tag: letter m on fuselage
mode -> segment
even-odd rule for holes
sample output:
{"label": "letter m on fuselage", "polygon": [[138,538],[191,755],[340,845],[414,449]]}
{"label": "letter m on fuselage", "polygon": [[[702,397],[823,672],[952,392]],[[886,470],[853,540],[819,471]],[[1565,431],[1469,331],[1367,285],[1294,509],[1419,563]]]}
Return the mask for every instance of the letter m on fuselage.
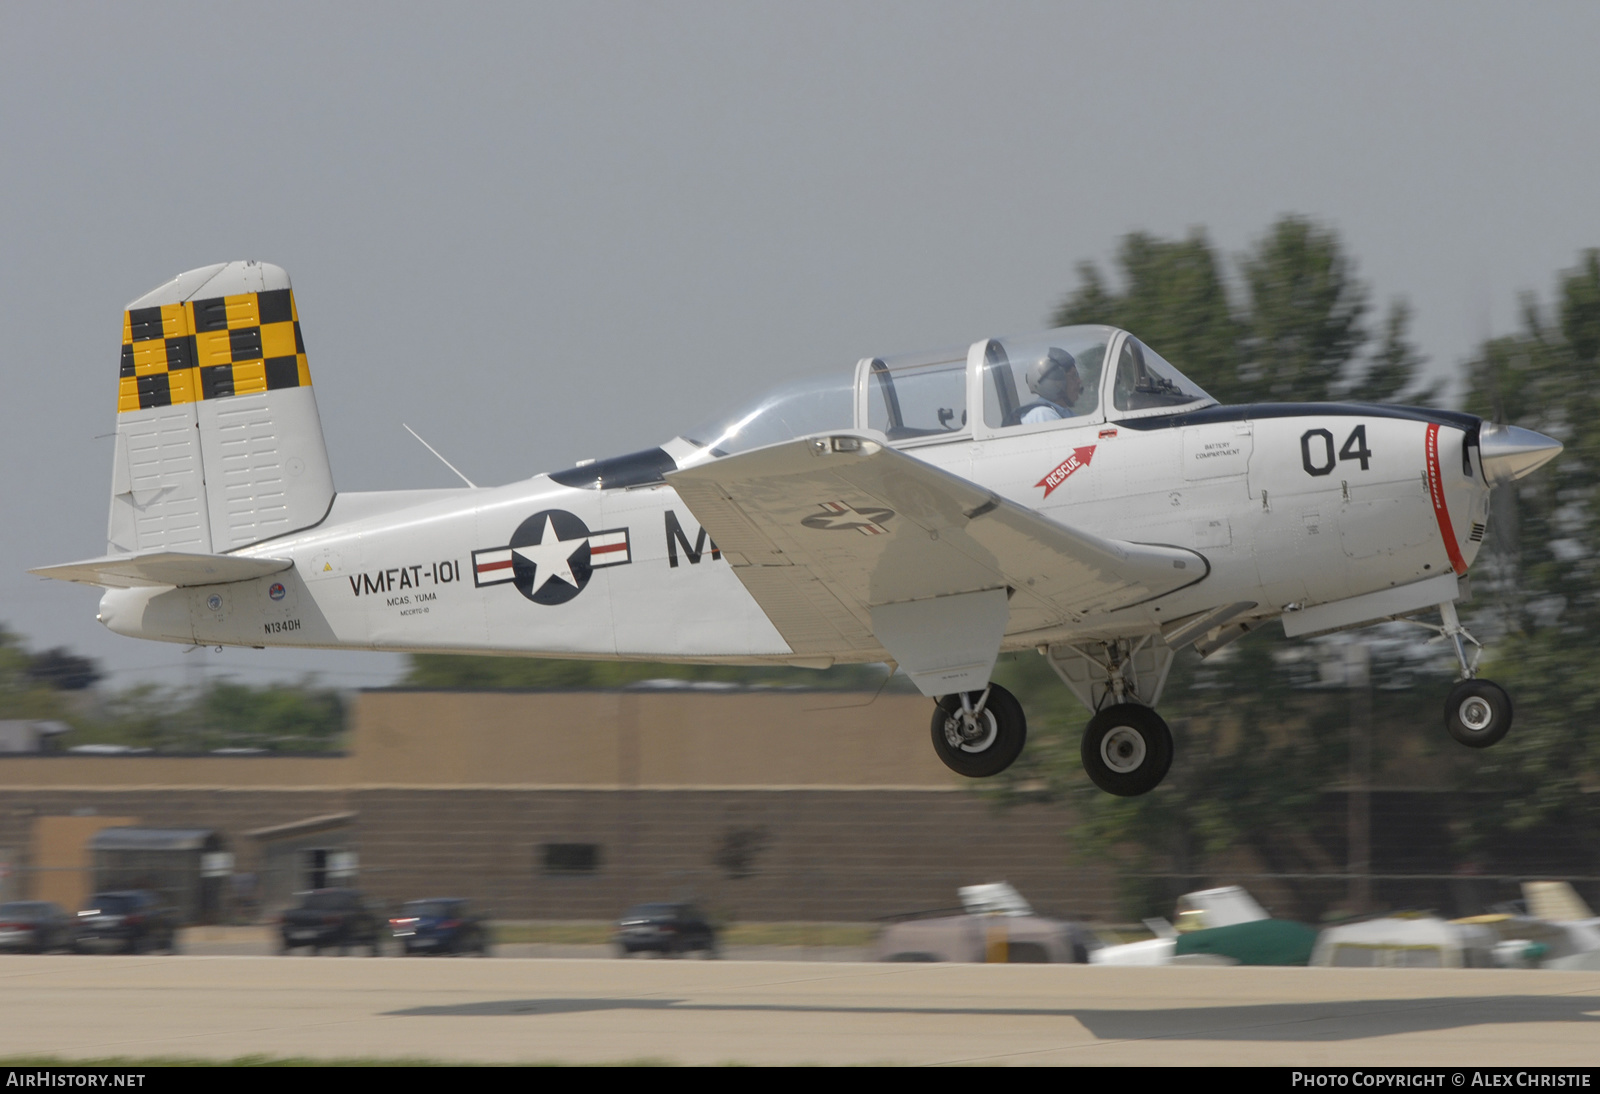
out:
{"label": "letter m on fuselage", "polygon": [[698,564],[709,545],[712,560],[720,559],[720,552],[714,542],[710,540],[705,527],[699,528],[697,538],[692,546],[674,511],[669,509],[665,513],[665,526],[669,566],[675,568],[679,566],[679,557],[678,550],[680,545],[690,564]]}

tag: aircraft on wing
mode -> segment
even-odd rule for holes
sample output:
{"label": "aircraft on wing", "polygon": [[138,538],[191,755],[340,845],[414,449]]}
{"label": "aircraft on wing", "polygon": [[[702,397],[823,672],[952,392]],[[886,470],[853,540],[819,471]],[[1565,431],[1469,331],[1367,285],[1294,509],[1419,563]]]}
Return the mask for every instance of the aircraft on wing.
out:
{"label": "aircraft on wing", "polygon": [[189,644],[343,648],[810,666],[887,661],[936,703],[930,730],[939,758],[963,776],[993,776],[1012,763],[1026,743],[1025,712],[990,676],[1001,651],[1038,650],[1091,713],[1081,747],[1088,776],[1110,794],[1139,795],[1159,785],[1173,759],[1172,736],[1156,710],[1175,652],[1191,646],[1205,657],[1275,619],[1294,637],[1435,612],[1461,668],[1444,706],[1447,729],[1462,744],[1482,748],[1504,737],[1514,713],[1504,689],[1476,676],[1477,642],[1460,625],[1455,606],[1485,534],[1491,488],[1531,473],[1562,450],[1553,438],[1457,412],[1377,405],[1273,404],[1223,406],[1130,332],[1084,325],[923,353],[861,359],[852,372],[798,382],[659,446],[490,488],[336,494],[288,274],[271,264],[238,261],[185,272],[126,308],[106,555],[31,572],[106,587],[97,618],[118,634]]}

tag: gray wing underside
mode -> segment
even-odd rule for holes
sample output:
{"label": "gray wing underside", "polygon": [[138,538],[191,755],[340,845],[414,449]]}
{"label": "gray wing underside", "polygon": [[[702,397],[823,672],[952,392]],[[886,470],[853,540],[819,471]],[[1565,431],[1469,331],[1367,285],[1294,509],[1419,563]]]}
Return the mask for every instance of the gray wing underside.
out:
{"label": "gray wing underside", "polygon": [[872,657],[886,653],[871,624],[874,607],[996,589],[1008,590],[1007,636],[1091,622],[1202,580],[1210,567],[1193,550],[1112,540],[1065,526],[967,480],[857,434],[798,439],[669,473],[667,479],[717,544],[733,571],[797,654]]}

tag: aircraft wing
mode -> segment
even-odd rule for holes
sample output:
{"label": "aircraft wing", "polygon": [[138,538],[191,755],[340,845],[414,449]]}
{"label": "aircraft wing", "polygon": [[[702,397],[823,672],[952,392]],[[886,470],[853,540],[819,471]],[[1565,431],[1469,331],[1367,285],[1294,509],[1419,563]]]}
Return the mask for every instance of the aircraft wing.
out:
{"label": "aircraft wing", "polygon": [[986,488],[855,433],[798,439],[689,467],[666,476],[795,653],[881,652],[885,646],[873,632],[874,607],[989,590],[1006,590],[1004,633],[1014,635],[1103,616],[1195,583],[1210,571],[1205,558],[1187,549],[1110,540],[1057,523]]}
{"label": "aircraft wing", "polygon": [[293,560],[165,551],[138,554],[113,555],[71,563],[35,568],[29,572],[40,576],[112,588],[156,587],[173,586],[181,587],[221,584],[254,579],[290,569]]}

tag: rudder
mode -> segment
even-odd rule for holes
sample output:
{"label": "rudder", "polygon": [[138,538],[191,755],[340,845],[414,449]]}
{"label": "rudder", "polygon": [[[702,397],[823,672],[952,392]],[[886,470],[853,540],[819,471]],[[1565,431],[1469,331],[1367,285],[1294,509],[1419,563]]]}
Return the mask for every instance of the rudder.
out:
{"label": "rudder", "polygon": [[108,553],[135,553],[160,549],[219,554],[314,525],[324,517],[333,501],[334,489],[289,276],[278,266],[250,261],[219,264],[187,272],[129,304],[124,319],[111,506],[108,527]]}

